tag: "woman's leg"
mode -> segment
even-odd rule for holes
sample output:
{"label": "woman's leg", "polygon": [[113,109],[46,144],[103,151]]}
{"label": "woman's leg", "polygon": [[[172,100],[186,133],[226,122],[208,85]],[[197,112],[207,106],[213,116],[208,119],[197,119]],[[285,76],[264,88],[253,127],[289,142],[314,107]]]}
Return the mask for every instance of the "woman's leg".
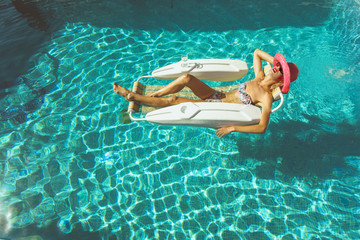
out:
{"label": "woman's leg", "polygon": [[189,74],[183,74],[175,80],[163,88],[149,95],[151,97],[160,97],[179,92],[180,91],[186,86],[190,88],[196,96],[197,96],[201,99],[205,99],[209,97],[213,94],[215,90],[208,86],[200,80],[197,78]]}
{"label": "woman's leg", "polygon": [[185,102],[204,102],[201,100],[196,100],[179,97],[174,96],[162,98],[160,97],[152,97],[144,95],[141,95],[130,91],[115,83],[113,83],[113,88],[116,93],[123,97],[128,101],[137,101],[143,103],[143,104],[155,107],[164,107],[172,105],[176,105]]}

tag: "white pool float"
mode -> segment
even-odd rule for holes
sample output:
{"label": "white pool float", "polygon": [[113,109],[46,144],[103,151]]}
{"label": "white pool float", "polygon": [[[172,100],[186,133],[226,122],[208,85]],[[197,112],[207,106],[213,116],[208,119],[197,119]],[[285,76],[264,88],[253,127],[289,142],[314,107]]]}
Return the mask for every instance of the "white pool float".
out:
{"label": "white pool float", "polygon": [[181,61],[163,67],[153,71],[151,76],[158,79],[169,80],[173,80],[185,73],[191,72],[191,74],[201,80],[218,81],[224,82],[227,81],[234,81],[240,79],[245,76],[248,72],[248,67],[246,62],[240,60],[224,59],[199,59],[191,60],[183,57]]}

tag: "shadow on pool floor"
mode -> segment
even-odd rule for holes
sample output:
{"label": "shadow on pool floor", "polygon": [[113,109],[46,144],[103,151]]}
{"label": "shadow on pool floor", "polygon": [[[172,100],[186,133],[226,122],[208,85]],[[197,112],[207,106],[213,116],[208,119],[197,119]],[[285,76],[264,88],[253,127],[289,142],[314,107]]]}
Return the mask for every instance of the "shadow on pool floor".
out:
{"label": "shadow on pool floor", "polygon": [[[273,178],[275,169],[287,175],[299,177],[316,176],[322,178],[334,178],[333,170],[337,168],[347,169],[354,174],[358,174],[358,169],[352,169],[355,167],[346,164],[345,157],[350,156],[358,156],[360,153],[358,146],[360,139],[360,135],[353,130],[360,128],[345,123],[337,125],[338,133],[329,132],[322,129],[320,124],[308,124],[298,121],[280,121],[277,123],[272,123],[267,130],[271,132],[268,137],[260,138],[254,141],[245,141],[242,139],[237,142],[238,151],[242,159],[250,158],[254,158],[265,163],[261,168],[258,168],[259,173],[265,178]],[[322,122],[318,119],[318,123]]]}

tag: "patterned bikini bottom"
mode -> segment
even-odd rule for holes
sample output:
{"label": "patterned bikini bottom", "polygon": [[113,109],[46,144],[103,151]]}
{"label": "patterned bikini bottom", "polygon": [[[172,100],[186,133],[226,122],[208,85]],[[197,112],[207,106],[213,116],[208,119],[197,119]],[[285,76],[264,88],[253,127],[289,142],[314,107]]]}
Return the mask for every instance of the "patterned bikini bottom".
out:
{"label": "patterned bikini bottom", "polygon": [[208,102],[222,102],[221,99],[225,97],[225,94],[221,91],[215,90],[213,94],[208,98],[205,100]]}
{"label": "patterned bikini bottom", "polygon": [[[238,88],[238,90],[240,94],[240,102],[247,105],[252,104],[252,101],[250,96],[247,92],[246,94],[246,83],[241,83]],[[215,90],[212,96],[211,96],[205,101],[212,102],[222,102],[221,99],[225,97],[224,93],[221,91]]]}

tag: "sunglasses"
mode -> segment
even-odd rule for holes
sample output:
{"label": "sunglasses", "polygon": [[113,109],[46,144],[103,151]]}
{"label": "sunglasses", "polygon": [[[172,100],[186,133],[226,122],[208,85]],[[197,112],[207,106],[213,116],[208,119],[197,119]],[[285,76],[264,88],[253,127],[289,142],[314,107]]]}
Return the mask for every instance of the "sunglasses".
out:
{"label": "sunglasses", "polygon": [[278,67],[280,67],[279,70],[281,73],[282,75],[283,73],[283,72],[280,62],[279,62],[275,65]]}

